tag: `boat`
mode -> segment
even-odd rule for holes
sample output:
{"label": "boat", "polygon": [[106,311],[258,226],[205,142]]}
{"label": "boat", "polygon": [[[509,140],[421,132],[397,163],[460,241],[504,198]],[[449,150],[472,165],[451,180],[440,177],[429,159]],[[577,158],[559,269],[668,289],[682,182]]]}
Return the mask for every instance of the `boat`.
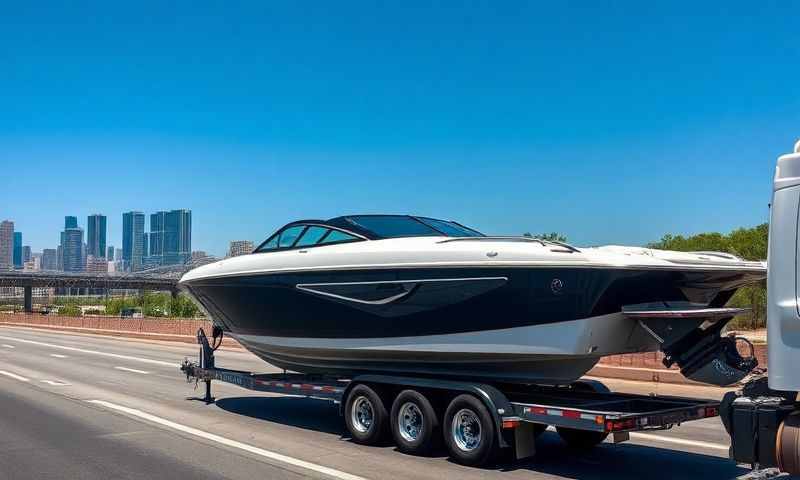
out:
{"label": "boat", "polygon": [[754,357],[738,354],[742,341],[721,334],[726,323],[743,310],[724,306],[739,287],[766,279],[766,263],[749,261],[721,252],[675,252],[647,248],[614,246],[579,248],[565,243],[529,237],[488,236],[457,222],[410,215],[348,215],[325,220],[302,220],[289,223],[270,236],[250,254],[228,258],[188,271],[178,284],[193,297],[218,327],[266,362],[289,371],[342,378],[368,373],[482,379],[489,381],[552,385],[569,384],[585,374],[605,355],[663,350],[666,365],[676,364],[688,378],[723,386],[740,380],[756,366]]}

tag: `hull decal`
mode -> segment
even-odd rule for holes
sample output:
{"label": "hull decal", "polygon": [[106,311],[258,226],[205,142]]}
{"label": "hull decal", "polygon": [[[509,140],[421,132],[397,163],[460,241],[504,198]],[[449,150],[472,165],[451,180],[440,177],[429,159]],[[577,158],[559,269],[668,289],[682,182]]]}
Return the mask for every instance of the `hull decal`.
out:
{"label": "hull decal", "polygon": [[426,284],[478,282],[482,282],[493,288],[499,286],[508,281],[508,277],[477,277],[471,278],[420,279],[410,280],[375,281],[359,282],[341,282],[297,284],[296,289],[336,299],[367,305],[385,305],[402,299],[411,295],[420,284]]}

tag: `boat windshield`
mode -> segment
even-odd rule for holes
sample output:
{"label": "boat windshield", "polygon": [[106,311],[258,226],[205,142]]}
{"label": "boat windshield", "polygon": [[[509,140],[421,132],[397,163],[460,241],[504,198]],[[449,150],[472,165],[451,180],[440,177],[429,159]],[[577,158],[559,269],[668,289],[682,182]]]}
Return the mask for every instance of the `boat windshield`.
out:
{"label": "boat windshield", "polygon": [[474,237],[483,235],[476,231],[452,222],[428,218],[398,215],[359,215],[345,217],[346,221],[359,228],[369,231],[382,238],[391,238],[425,236]]}

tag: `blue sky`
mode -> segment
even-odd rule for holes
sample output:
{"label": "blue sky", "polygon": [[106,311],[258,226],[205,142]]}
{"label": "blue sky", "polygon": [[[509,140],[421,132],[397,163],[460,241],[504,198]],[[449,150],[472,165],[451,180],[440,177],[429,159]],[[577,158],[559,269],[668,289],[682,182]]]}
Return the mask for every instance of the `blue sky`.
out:
{"label": "blue sky", "polygon": [[789,151],[800,132],[800,31],[790,6],[776,2],[268,2],[175,2],[127,4],[55,2],[45,6],[5,2],[0,26],[0,217],[12,219],[34,251],[56,246],[64,215],[76,215],[84,228],[87,215],[98,211],[109,216],[109,244],[121,246],[121,212],[187,208],[193,209],[193,247],[221,255],[232,238],[259,241],[288,220],[362,212],[416,213],[455,219],[489,233],[564,232],[574,244],[643,244],[670,232],[725,231],[766,221],[775,158]]}

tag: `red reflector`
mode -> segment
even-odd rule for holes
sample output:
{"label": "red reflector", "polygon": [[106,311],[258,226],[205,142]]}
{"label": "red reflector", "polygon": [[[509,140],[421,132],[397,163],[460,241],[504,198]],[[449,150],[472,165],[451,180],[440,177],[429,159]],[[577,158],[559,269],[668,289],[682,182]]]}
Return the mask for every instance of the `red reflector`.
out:
{"label": "red reflector", "polygon": [[541,407],[531,407],[530,410],[532,413],[540,415],[546,415],[547,413],[546,409]]}
{"label": "red reflector", "polygon": [[519,426],[520,422],[519,420],[503,420],[502,424],[502,428],[505,429],[511,429],[515,428]]}
{"label": "red reflector", "polygon": [[705,416],[708,417],[713,417],[718,415],[718,409],[715,407],[707,407],[705,410]]}
{"label": "red reflector", "polygon": [[610,421],[606,423],[606,430],[611,431],[618,431],[636,428],[636,423],[635,419],[629,419],[625,420],[618,420]]}
{"label": "red reflector", "polygon": [[577,411],[565,410],[563,411],[562,412],[562,416],[568,418],[575,419],[579,419],[580,417],[580,412]]}

